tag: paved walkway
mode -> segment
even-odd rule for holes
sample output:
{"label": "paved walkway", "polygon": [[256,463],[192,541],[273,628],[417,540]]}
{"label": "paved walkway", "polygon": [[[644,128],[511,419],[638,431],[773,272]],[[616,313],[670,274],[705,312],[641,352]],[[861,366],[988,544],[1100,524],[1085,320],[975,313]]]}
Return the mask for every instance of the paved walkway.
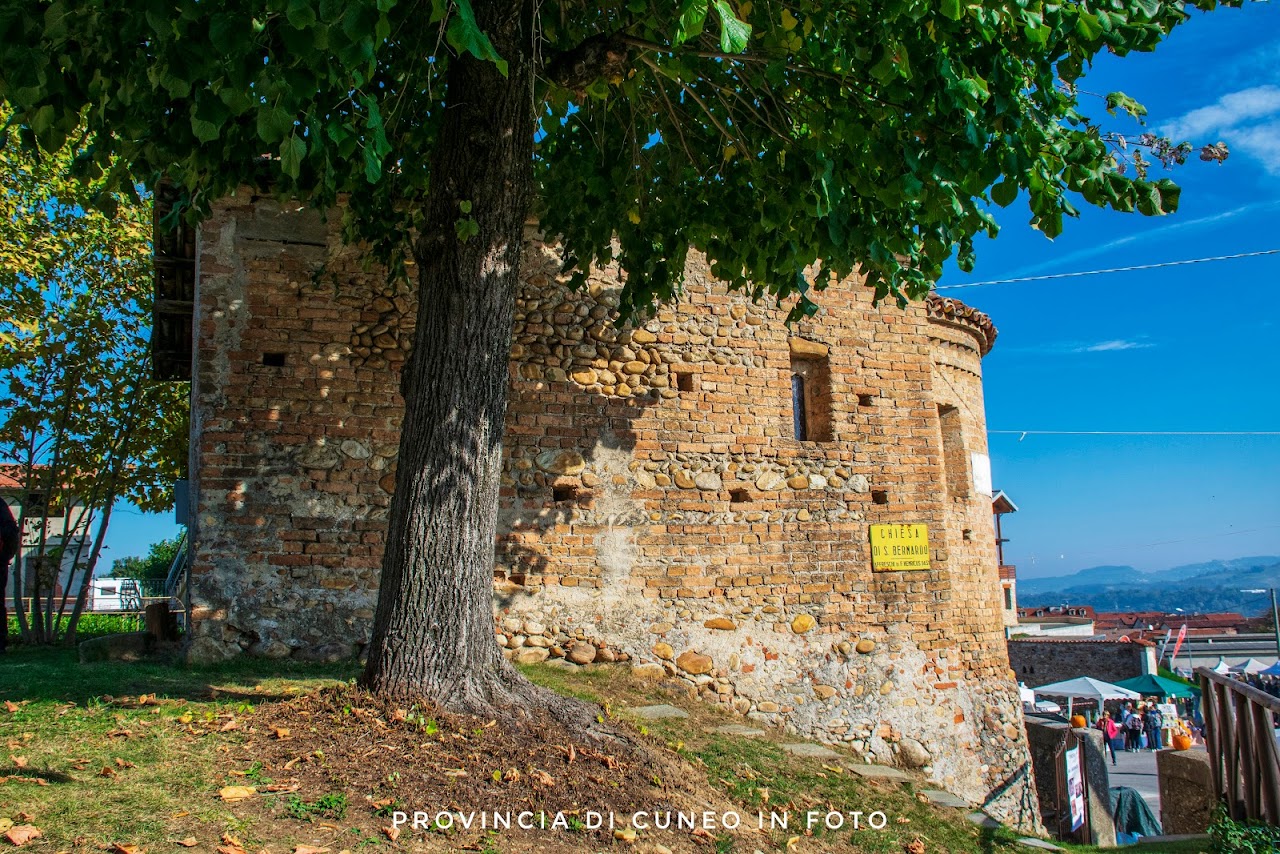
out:
{"label": "paved walkway", "polygon": [[[1117,766],[1108,766],[1111,786],[1127,786],[1138,790],[1156,815],[1160,817],[1160,802],[1156,760],[1155,753],[1145,750],[1135,753],[1126,753],[1122,749],[1116,753]],[[1190,749],[1201,751],[1205,749],[1203,745],[1195,745]]]}
{"label": "paved walkway", "polygon": [[1158,818],[1160,814],[1160,805],[1156,758],[1154,752],[1143,750],[1136,753],[1127,753],[1122,750],[1116,752],[1117,765],[1108,765],[1110,786],[1127,786],[1138,790]]}

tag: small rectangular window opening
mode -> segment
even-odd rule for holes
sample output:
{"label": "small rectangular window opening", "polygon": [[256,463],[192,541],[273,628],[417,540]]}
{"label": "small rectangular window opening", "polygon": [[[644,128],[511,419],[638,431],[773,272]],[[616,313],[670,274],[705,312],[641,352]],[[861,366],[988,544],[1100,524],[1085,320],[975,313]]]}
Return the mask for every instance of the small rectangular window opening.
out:
{"label": "small rectangular window opening", "polygon": [[730,491],[730,499],[731,503],[741,503],[748,502],[750,499],[749,491],[745,489],[735,489]]}
{"label": "small rectangular window opening", "polygon": [[793,426],[794,438],[800,441],[808,441],[807,408],[804,377],[797,373],[792,375],[791,381],[792,387]]}
{"label": "small rectangular window opening", "polygon": [[873,503],[879,505],[887,505],[889,502],[889,495],[887,491],[883,490],[873,490],[871,493]]}
{"label": "small rectangular window opening", "polygon": [[553,500],[558,503],[568,501],[574,501],[577,497],[577,488],[573,486],[553,486]]}
{"label": "small rectangular window opening", "polygon": [[876,397],[872,394],[857,394],[858,405],[862,407],[868,407],[873,405]]}
{"label": "small rectangular window opening", "polygon": [[286,362],[286,354],[282,352],[264,352],[262,355],[262,365],[270,367],[284,367]]}
{"label": "small rectangular window opening", "polygon": [[676,384],[678,392],[693,392],[695,389],[694,374],[690,371],[680,371],[675,373]]}
{"label": "small rectangular window opening", "polygon": [[827,356],[800,356],[793,354],[791,360],[791,389],[793,420],[793,434],[798,441],[823,442],[833,441],[833,402],[829,363]]}

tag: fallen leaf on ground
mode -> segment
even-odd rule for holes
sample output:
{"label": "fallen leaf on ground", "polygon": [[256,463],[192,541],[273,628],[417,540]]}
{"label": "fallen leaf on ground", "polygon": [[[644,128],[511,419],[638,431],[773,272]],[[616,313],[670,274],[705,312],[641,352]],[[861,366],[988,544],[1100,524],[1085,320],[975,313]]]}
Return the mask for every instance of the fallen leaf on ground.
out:
{"label": "fallen leaf on ground", "polygon": [[104,766],[98,774],[98,776],[109,778],[116,776],[116,771],[108,766]]}
{"label": "fallen leaf on ground", "polygon": [[550,787],[554,786],[554,778],[544,770],[536,769],[530,775],[532,780],[535,784]]}
{"label": "fallen leaf on ground", "polygon": [[194,847],[199,843],[195,836],[189,836],[181,840],[175,840],[174,843],[180,846],[189,848]]}
{"label": "fallen leaf on ground", "polygon": [[15,756],[11,755],[10,758],[15,768],[24,769],[28,767],[28,758],[24,756]]}
{"label": "fallen leaf on ground", "polygon": [[274,727],[273,730],[274,737],[277,739],[284,739],[290,736],[290,729],[283,727]]}
{"label": "fallen leaf on ground", "polygon": [[123,769],[128,768],[132,768],[136,767],[134,762],[128,761],[118,757],[113,760],[118,767]]}
{"label": "fallen leaf on ground", "polygon": [[293,854],[324,854],[324,852],[328,852],[332,849],[325,847],[317,847],[300,844],[295,847]]}
{"label": "fallen leaf on ground", "polygon": [[131,731],[127,729],[118,729],[107,733],[107,738],[128,738],[132,737]]}
{"label": "fallen leaf on ground", "polygon": [[457,768],[455,769],[446,769],[444,772],[445,776],[452,777],[464,777],[469,776],[464,768]]}
{"label": "fallen leaf on ground", "polygon": [[110,849],[111,854],[139,854],[140,848],[134,844],[130,844],[114,843]]}
{"label": "fallen leaf on ground", "polygon": [[4,703],[6,710],[11,713],[15,713],[20,709],[19,705],[7,700]]}
{"label": "fallen leaf on ground", "polygon": [[240,841],[234,836],[225,832],[221,838],[223,845],[217,848],[218,854],[247,854]]}
{"label": "fallen leaf on ground", "polygon": [[239,727],[239,723],[233,719],[228,721],[219,728],[219,732],[226,732],[237,729]]}
{"label": "fallen leaf on ground", "polygon": [[236,802],[250,798],[255,794],[257,788],[250,786],[227,786],[219,790],[219,797],[226,802]]}
{"label": "fallen leaf on ground", "polygon": [[638,837],[637,831],[634,828],[628,827],[615,830],[613,834],[614,839],[628,843],[635,843]]}
{"label": "fallen leaf on ground", "polygon": [[394,825],[382,827],[383,833],[387,836],[390,841],[396,841],[401,832],[401,827]]}
{"label": "fallen leaf on ground", "polygon": [[915,838],[904,846],[904,850],[905,854],[926,854],[926,847],[922,840]]}
{"label": "fallen leaf on ground", "polygon": [[4,834],[5,838],[13,845],[17,847],[24,845],[33,840],[43,836],[42,832],[36,827],[29,825],[19,825],[11,828]]}

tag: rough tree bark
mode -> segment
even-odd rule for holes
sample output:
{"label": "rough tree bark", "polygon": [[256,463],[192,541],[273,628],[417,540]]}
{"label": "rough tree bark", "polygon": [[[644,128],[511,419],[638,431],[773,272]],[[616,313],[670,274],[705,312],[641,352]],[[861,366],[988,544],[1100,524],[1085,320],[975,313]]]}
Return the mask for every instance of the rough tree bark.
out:
{"label": "rough tree bark", "polygon": [[[432,184],[424,228],[414,250],[419,272],[419,303],[415,342],[402,382],[405,405],[396,481],[373,634],[362,685],[384,696],[431,699],[448,709],[487,716],[546,711],[571,726],[595,729],[595,709],[531,685],[504,659],[496,643],[492,611],[494,552],[513,309],[524,227],[531,195],[534,133],[532,5],[521,0],[473,4],[479,24],[509,66],[505,78],[494,63],[461,56],[449,68],[446,114],[431,165]],[[456,222],[474,217],[479,233],[466,240],[456,237]]]}

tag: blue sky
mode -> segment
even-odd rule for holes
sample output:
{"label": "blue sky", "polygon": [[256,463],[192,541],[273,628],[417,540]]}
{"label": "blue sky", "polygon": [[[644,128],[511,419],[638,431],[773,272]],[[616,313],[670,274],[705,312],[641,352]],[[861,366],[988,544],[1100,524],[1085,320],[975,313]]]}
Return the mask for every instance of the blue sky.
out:
{"label": "blue sky", "polygon": [[[1133,431],[1280,431],[1280,363],[1275,288],[1280,281],[1280,254],[1257,258],[1070,279],[943,290],[991,314],[1001,334],[984,364],[987,417],[990,430]],[[1084,271],[1280,248],[1280,4],[1252,3],[1203,15],[1181,27],[1154,53],[1105,58],[1090,72],[1081,88],[1096,92],[1125,91],[1149,108],[1148,127],[1199,143],[1226,141],[1233,152],[1224,165],[1191,161],[1167,173],[1184,188],[1176,215],[1153,218],[1088,209],[1052,242],[1030,228],[1024,199],[996,213],[1003,229],[998,239],[980,244],[973,274],[950,269],[940,286],[1049,273]],[[1057,436],[992,434],[990,440],[994,480],[1021,509],[1005,520],[1006,557],[1024,577],[1065,573],[1100,564],[1126,564],[1153,570],[1206,559],[1280,554],[1280,437]]]}
{"label": "blue sky", "polygon": [[[1280,279],[1280,255],[1251,259],[1046,282],[994,285],[948,292],[991,314],[1001,334],[985,365],[988,426],[995,430],[1152,431],[1280,431],[1280,363],[1275,288]],[[1185,188],[1179,213],[1156,219],[1087,209],[1052,243],[1026,225],[1030,216],[1022,199],[996,214],[1004,229],[997,240],[981,242],[974,274],[950,270],[939,285],[1162,262],[1280,248],[1280,3],[1253,3],[1200,16],[1179,29],[1155,53],[1103,58],[1082,86],[1099,94],[1121,89],[1149,107],[1148,125],[1200,143],[1226,140],[1233,154],[1222,166],[1192,160],[1170,174]],[[1025,576],[1058,574],[1109,562],[1156,569],[1212,558],[1280,554],[1280,437],[990,436],[994,480],[1021,508],[1005,521],[1006,557]],[[179,531],[170,514],[149,517],[121,506],[108,535],[104,566]],[[1116,119],[1117,128],[1141,131]]]}

